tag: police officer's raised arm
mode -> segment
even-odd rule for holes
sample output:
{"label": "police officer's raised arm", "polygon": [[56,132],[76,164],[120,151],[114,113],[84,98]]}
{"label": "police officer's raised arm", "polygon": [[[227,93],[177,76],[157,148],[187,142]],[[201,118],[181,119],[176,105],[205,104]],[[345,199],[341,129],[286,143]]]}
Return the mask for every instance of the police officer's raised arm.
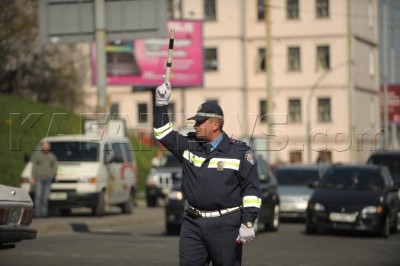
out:
{"label": "police officer's raised arm", "polygon": [[184,137],[177,132],[173,130],[173,125],[169,120],[168,113],[168,109],[169,99],[172,91],[170,83],[164,83],[156,88],[155,105],[155,109],[153,121],[154,130],[154,134],[155,138],[161,142],[169,151],[182,161],[183,156],[182,154],[186,147],[186,142],[184,141]]}

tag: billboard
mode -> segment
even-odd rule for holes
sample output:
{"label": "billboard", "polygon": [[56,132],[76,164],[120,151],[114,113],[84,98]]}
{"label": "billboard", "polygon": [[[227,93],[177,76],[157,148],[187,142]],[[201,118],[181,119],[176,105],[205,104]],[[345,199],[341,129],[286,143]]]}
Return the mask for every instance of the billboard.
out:
{"label": "billboard", "polygon": [[[400,85],[398,84],[389,84],[388,87],[388,103],[387,101],[388,109],[388,119],[390,123],[400,123]],[[381,86],[380,97],[381,112],[381,116],[383,119],[384,109],[384,97],[383,86]]]}
{"label": "billboard", "polygon": [[[108,85],[129,85],[141,87],[154,87],[159,85],[162,80],[162,76],[165,72],[167,56],[168,54],[169,38],[148,38],[150,39],[119,40],[109,41],[106,46],[107,82]],[[174,87],[199,87],[203,86],[203,59],[202,36],[202,22],[193,20],[169,20],[167,23],[167,33],[171,29],[175,29],[175,34],[173,56],[170,81]],[[93,84],[96,84],[96,46],[94,42],[91,47],[92,77]]]}

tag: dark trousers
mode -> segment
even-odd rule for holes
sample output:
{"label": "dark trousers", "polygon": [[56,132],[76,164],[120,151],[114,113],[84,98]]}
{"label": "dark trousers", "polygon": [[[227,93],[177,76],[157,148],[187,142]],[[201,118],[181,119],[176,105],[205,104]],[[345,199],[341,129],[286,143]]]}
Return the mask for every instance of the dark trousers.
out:
{"label": "dark trousers", "polygon": [[194,217],[186,213],[185,214],[180,237],[179,250],[180,266],[200,266],[207,265],[211,259],[213,266],[222,265],[227,266],[240,265],[241,261],[241,250],[242,246],[236,243],[236,239],[238,235],[241,221],[241,210],[219,217],[208,218]]}

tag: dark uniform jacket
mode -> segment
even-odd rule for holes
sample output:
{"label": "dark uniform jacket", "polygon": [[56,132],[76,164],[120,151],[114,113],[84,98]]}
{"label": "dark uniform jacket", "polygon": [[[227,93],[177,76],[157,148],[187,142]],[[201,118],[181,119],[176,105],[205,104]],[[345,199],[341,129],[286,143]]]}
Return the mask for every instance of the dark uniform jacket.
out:
{"label": "dark uniform jacket", "polygon": [[156,106],[155,110],[154,125],[154,133],[156,138],[173,154],[181,161],[183,166],[182,175],[182,190],[189,204],[194,208],[205,211],[215,211],[223,209],[242,206],[242,222],[254,222],[258,214],[259,209],[261,205],[260,192],[260,184],[256,160],[252,150],[243,142],[231,139],[223,132],[223,137],[216,149],[211,152],[206,152],[206,142],[196,139],[194,135],[184,136],[173,130],[172,125],[169,121],[168,115],[167,106]]}

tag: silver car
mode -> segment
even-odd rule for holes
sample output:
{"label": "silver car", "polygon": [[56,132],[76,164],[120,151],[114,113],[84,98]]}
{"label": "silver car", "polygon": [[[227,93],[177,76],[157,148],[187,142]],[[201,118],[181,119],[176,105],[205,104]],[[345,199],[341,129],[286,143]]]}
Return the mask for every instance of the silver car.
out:
{"label": "silver car", "polygon": [[32,239],[36,238],[37,231],[33,229],[29,228],[34,216],[34,210],[33,203],[27,191],[20,188],[3,185],[0,184],[0,249],[11,248],[15,247],[15,243],[25,239]]}
{"label": "silver car", "polygon": [[280,197],[280,218],[305,218],[308,201],[313,191],[309,186],[311,184],[319,180],[327,168],[327,165],[323,164],[313,164],[309,165],[295,164],[289,164],[276,168],[275,175],[278,181],[278,189]]}

